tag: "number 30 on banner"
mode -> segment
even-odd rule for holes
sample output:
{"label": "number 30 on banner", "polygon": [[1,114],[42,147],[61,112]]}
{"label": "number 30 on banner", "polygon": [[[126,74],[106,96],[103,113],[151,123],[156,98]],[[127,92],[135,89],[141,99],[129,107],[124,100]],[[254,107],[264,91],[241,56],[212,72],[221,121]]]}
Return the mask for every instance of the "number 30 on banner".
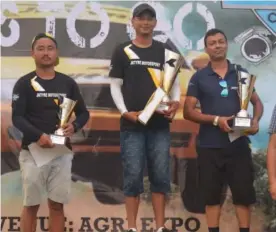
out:
{"label": "number 30 on banner", "polygon": [[[12,19],[8,22],[6,22],[7,19],[7,17],[2,13],[6,10],[17,15],[18,9],[15,2],[3,2],[1,12],[1,27],[5,22],[9,24],[7,25],[10,31],[9,36],[4,36],[1,31],[1,46],[6,47],[10,47],[14,45],[19,40],[20,34],[20,28],[19,24],[16,20]],[[85,48],[86,39],[79,34],[76,29],[76,20],[80,14],[86,10],[86,2],[79,2],[73,7],[71,11],[66,18],[66,28],[68,35],[73,43],[77,46],[81,48]],[[95,48],[102,44],[108,35],[110,27],[110,21],[108,15],[99,3],[93,2],[89,2],[90,10],[98,16],[101,23],[101,26],[99,31],[94,37],[90,39],[90,48]],[[38,2],[38,10],[41,12],[54,12],[64,11],[65,7],[63,2],[52,2],[51,4],[43,2]],[[54,16],[46,16],[46,32],[52,34],[55,38],[55,25],[56,21]]]}

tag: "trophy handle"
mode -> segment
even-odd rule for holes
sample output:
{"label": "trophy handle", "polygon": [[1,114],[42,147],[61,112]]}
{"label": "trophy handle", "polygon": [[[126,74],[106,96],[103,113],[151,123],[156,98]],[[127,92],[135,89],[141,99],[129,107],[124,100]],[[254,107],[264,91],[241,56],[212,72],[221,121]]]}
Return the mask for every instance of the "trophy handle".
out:
{"label": "trophy handle", "polygon": [[162,87],[161,88],[165,90],[168,95],[179,73],[181,68],[185,61],[184,57],[181,54],[179,58],[179,59],[176,64],[175,69],[173,76],[173,77],[169,82],[165,83],[165,86],[164,83],[164,78],[163,76],[163,81],[161,83]]}
{"label": "trophy handle", "polygon": [[237,65],[235,65],[235,67],[237,78],[237,83],[238,87],[237,90],[237,94],[239,98],[240,104],[241,109],[242,107],[242,98],[240,93],[241,85],[240,81],[241,77],[241,76],[238,70]]}
{"label": "trophy handle", "polygon": [[237,78],[237,82],[238,86],[237,93],[238,96],[240,101],[240,105],[241,109],[247,109],[248,107],[248,105],[252,95],[256,80],[256,76],[251,74],[250,75],[250,82],[247,89],[248,94],[246,99],[242,99],[242,93],[240,92],[242,88],[242,84],[243,85],[241,81],[242,77],[240,71],[238,71],[238,67],[236,66],[242,67],[239,65],[235,65],[235,67]]}
{"label": "trophy handle", "polygon": [[164,85],[163,86],[164,80],[164,69],[165,63],[163,66],[163,69],[160,74],[160,82],[159,87],[163,89]]}
{"label": "trophy handle", "polygon": [[77,101],[75,101],[72,105],[70,110],[67,116],[64,120],[66,122],[67,122],[69,118],[70,118],[72,114],[76,104],[77,104]]}
{"label": "trophy handle", "polygon": [[244,103],[242,106],[243,109],[247,109],[252,95],[256,79],[256,76],[255,75],[251,75],[250,82],[250,84],[248,88],[248,98]]}

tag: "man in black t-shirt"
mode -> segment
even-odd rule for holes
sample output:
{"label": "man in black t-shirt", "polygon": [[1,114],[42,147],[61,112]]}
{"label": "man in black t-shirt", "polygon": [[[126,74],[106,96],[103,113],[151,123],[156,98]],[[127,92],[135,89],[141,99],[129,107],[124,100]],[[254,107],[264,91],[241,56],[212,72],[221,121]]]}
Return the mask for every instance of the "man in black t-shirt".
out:
{"label": "man in black t-shirt", "polygon": [[136,32],[136,39],[122,44],[116,48],[111,60],[111,69],[109,75],[111,78],[111,94],[115,103],[121,114],[121,154],[123,163],[124,181],[124,192],[126,199],[126,207],[128,226],[128,230],[133,232],[137,231],[136,221],[139,204],[139,196],[143,191],[143,172],[145,164],[147,164],[152,195],[152,200],[157,230],[159,232],[163,232],[170,231],[164,227],[165,196],[170,190],[170,173],[169,169],[170,163],[170,122],[173,118],[179,106],[180,94],[179,80],[177,78],[171,90],[170,96],[172,101],[168,103],[170,107],[167,111],[156,113],[150,119],[146,126],[139,123],[137,119],[140,112],[145,108],[146,104],[159,85],[160,73],[163,67],[165,58],[165,47],[163,43],[153,40],[152,37],[153,30],[156,24],[156,12],[149,4],[141,4],[134,9],[132,21],[133,26]]}
{"label": "man in black t-shirt", "polygon": [[[73,79],[66,75],[55,71],[54,68],[58,62],[57,49],[57,43],[55,39],[49,35],[44,33],[36,35],[32,43],[32,55],[36,64],[36,70],[20,78],[14,86],[12,100],[12,120],[14,125],[23,133],[22,148],[19,157],[20,167],[22,174],[24,204],[21,220],[21,231],[28,232],[36,230],[36,217],[44,190],[47,192],[48,202],[50,213],[50,232],[59,232],[64,231],[64,218],[63,205],[69,201],[69,197],[71,181],[71,166],[73,157],[72,153],[59,156],[53,159],[43,166],[37,166],[32,151],[28,146],[33,145],[43,148],[54,149],[54,146],[49,135],[54,133],[59,122],[58,114],[59,110],[58,99],[62,96],[69,98],[77,102],[74,110],[76,118],[72,123],[68,123],[63,127],[64,135],[68,138],[75,132],[83,127],[89,118],[89,113],[86,108],[78,87],[76,83]],[[70,149],[70,142],[66,146]]]}

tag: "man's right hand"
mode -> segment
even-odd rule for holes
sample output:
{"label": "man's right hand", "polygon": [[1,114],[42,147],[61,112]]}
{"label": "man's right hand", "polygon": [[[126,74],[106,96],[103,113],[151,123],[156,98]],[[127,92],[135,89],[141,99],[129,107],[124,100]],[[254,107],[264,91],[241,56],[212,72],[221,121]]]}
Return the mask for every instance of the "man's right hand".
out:
{"label": "man's right hand", "polygon": [[227,133],[232,132],[232,128],[229,126],[228,121],[233,119],[234,117],[235,116],[232,116],[228,117],[219,117],[218,121],[218,125],[222,131],[227,132]]}
{"label": "man's right hand", "polygon": [[125,112],[122,116],[126,119],[135,123],[137,122],[139,114],[141,113],[139,112],[131,111],[133,112]]}
{"label": "man's right hand", "polygon": [[51,140],[50,136],[44,133],[45,134],[42,134],[40,138],[37,142],[38,145],[44,148],[50,148],[54,146],[54,145]]}

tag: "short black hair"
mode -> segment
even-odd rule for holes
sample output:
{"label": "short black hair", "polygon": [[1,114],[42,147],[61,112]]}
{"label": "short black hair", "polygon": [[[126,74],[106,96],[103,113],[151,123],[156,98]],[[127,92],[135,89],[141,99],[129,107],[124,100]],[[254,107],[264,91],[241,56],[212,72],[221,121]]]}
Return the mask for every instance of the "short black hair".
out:
{"label": "short black hair", "polygon": [[222,30],[215,28],[211,28],[213,29],[208,30],[205,35],[204,40],[204,44],[206,48],[207,46],[207,38],[211,36],[215,35],[219,33],[223,35],[226,41],[227,41],[227,38],[225,34]]}
{"label": "short black hair", "polygon": [[33,50],[36,42],[36,41],[42,38],[47,38],[51,39],[55,44],[57,49],[58,45],[57,47],[57,42],[55,38],[51,35],[47,33],[40,33],[38,34],[33,38],[31,46]]}

